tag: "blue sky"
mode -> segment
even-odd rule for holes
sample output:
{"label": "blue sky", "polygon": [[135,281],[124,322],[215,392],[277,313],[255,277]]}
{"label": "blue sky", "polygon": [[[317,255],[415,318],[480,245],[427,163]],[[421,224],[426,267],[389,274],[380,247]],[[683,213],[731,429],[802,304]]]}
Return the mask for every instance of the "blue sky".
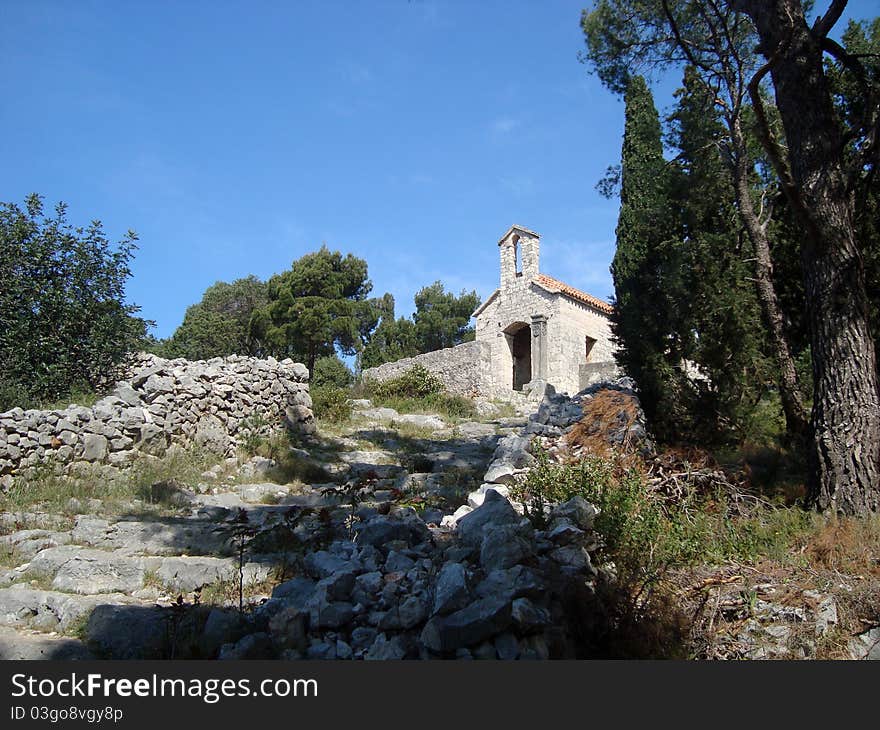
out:
{"label": "blue sky", "polygon": [[[253,274],[266,279],[322,244],[366,258],[376,294],[394,293],[398,315],[410,314],[416,290],[438,279],[454,291],[475,289],[485,299],[498,284],[497,238],[514,222],[542,233],[542,270],[604,299],[613,292],[609,273],[618,205],[597,195],[593,185],[619,156],[624,108],[576,59],[583,45],[578,18],[586,2],[564,0],[522,1],[385,0],[352,2],[57,2],[1,0],[0,7],[0,68],[5,88],[0,113],[0,200],[20,203],[29,192],[40,192],[50,205],[64,199],[76,224],[99,218],[114,241],[131,227],[141,236],[127,295],[157,324],[156,335],[168,336],[209,285]],[[878,12],[873,2],[850,2],[849,16],[868,17]],[[658,93],[658,106],[669,104],[668,87]]]}

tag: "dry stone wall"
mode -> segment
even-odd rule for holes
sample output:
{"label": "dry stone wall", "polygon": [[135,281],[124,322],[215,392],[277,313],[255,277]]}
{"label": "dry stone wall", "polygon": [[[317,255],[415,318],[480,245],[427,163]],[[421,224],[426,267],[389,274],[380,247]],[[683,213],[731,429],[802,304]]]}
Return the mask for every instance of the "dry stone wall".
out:
{"label": "dry stone wall", "polygon": [[255,428],[268,428],[286,422],[289,427],[309,434],[315,430],[306,367],[287,358],[282,361],[235,356],[204,361],[168,360],[145,354],[140,356],[128,379],[118,382],[114,390],[91,407],[72,405],[63,410],[44,411],[16,409],[0,414],[0,487],[8,489],[16,473],[48,462],[61,469],[80,462],[125,466],[141,453],[160,456],[174,444],[184,447],[195,445],[222,454],[232,453],[242,438]]}
{"label": "dry stone wall", "polygon": [[453,347],[422,354],[364,370],[362,374],[365,379],[384,381],[401,375],[416,365],[420,365],[436,375],[443,381],[448,392],[472,397],[482,395],[480,370],[482,361],[487,357],[484,343],[473,341]]}

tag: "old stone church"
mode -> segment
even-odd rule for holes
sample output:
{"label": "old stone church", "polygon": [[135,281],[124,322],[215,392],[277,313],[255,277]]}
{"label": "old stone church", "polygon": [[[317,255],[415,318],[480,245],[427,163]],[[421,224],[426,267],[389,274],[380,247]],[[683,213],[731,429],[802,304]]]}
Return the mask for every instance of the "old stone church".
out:
{"label": "old stone church", "polygon": [[615,372],[610,326],[612,305],[540,272],[540,235],[515,224],[500,238],[500,285],[473,314],[476,320],[476,338],[473,342],[364,370],[364,377],[382,380],[398,375],[417,363],[438,374],[452,392],[501,398],[513,391],[520,391],[531,382],[541,380],[552,384],[558,391],[573,394],[601,376]]}

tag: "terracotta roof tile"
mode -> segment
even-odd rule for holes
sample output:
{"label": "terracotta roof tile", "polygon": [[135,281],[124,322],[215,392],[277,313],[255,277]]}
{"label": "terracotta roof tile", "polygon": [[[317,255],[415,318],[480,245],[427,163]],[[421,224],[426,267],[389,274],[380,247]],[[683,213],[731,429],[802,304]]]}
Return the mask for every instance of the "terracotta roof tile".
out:
{"label": "terracotta roof tile", "polygon": [[581,291],[545,274],[539,273],[533,281],[539,286],[553,293],[562,293],[577,301],[584,303],[604,313],[609,315],[613,313],[613,306],[610,304],[591,295]]}

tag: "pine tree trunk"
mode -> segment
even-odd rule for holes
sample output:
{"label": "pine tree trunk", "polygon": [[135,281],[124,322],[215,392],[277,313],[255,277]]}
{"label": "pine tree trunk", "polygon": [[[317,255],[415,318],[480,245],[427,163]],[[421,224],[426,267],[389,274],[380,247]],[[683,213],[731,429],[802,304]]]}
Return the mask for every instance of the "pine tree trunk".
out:
{"label": "pine tree trunk", "polygon": [[733,0],[732,5],[745,11],[755,23],[765,55],[773,59],[771,71],[778,106],[785,132],[793,187],[789,194],[804,234],[801,252],[810,327],[814,381],[814,402],[812,416],[811,475],[807,499],[820,510],[832,510],[846,514],[865,514],[880,508],[880,406],[874,346],[868,327],[868,305],[862,259],[855,240],[852,200],[846,181],[841,133],[823,68],[820,41],[806,25],[800,0]]}
{"label": "pine tree trunk", "polygon": [[808,420],[789,343],[784,330],[784,321],[772,279],[772,262],[769,243],[765,228],[760,222],[752,201],[747,164],[748,157],[739,117],[733,121],[732,138],[735,154],[733,165],[734,184],[740,216],[753,247],[756,261],[755,272],[756,288],[763,316],[769,332],[771,346],[780,374],[779,388],[789,441],[795,443],[804,441],[808,431]]}

